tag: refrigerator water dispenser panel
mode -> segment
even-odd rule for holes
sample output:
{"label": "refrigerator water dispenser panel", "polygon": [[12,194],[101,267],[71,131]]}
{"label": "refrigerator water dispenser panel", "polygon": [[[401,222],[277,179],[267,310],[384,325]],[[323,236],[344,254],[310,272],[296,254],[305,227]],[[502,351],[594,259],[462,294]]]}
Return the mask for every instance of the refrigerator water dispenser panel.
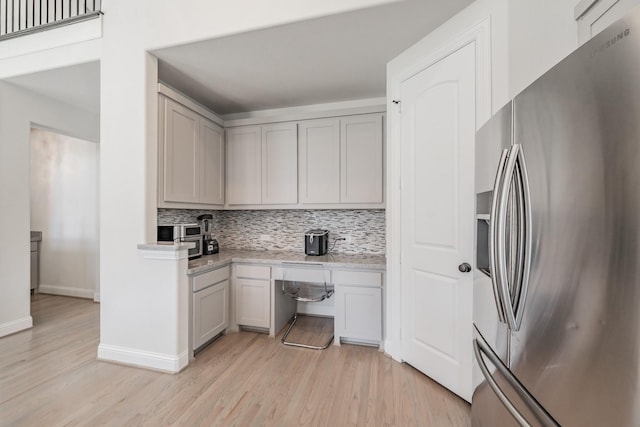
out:
{"label": "refrigerator water dispenser panel", "polygon": [[477,215],[476,224],[477,241],[476,260],[476,265],[478,269],[487,276],[491,277],[491,274],[489,260],[489,223],[490,219],[488,214],[481,215]]}

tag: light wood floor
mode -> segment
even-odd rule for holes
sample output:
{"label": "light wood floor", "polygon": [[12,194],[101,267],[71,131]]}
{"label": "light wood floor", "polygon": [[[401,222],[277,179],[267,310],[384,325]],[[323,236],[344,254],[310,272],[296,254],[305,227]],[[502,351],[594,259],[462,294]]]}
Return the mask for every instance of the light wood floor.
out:
{"label": "light wood floor", "polygon": [[397,363],[373,348],[349,345],[318,351],[288,347],[264,335],[247,332],[233,333],[221,338],[197,355],[196,360],[180,374],[172,375],[96,361],[99,332],[99,305],[85,300],[36,294],[32,300],[33,329],[0,339],[0,426],[153,426],[174,425],[197,426],[345,426],[349,425],[376,426],[469,426],[469,405],[409,366]]}

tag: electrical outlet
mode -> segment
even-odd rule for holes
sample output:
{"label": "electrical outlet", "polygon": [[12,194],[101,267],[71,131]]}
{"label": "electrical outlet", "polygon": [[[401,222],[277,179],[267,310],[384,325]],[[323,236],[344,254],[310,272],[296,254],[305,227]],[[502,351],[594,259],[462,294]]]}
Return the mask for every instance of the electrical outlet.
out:
{"label": "electrical outlet", "polygon": [[352,236],[350,235],[344,235],[345,243],[352,243]]}
{"label": "electrical outlet", "polygon": [[261,236],[260,234],[260,240],[263,241],[271,241],[272,239],[271,240],[271,235],[266,234],[262,234]]}

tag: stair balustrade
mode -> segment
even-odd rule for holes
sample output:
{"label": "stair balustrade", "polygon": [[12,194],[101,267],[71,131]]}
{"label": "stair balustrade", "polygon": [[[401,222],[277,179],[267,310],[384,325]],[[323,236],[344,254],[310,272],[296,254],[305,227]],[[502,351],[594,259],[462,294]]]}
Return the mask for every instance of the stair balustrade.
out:
{"label": "stair balustrade", "polygon": [[0,0],[0,41],[57,27],[96,18],[101,15],[101,0]]}

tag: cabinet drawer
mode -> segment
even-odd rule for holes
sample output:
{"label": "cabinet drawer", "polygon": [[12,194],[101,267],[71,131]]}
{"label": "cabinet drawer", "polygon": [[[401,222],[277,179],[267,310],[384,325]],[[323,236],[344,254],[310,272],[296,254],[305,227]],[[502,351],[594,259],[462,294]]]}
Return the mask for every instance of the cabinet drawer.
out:
{"label": "cabinet drawer", "polygon": [[335,285],[345,285],[369,287],[382,287],[382,272],[348,271],[339,271],[333,271],[333,280]]}
{"label": "cabinet drawer", "polygon": [[276,272],[274,272],[274,277],[281,280],[317,283],[331,283],[331,271],[327,269],[315,268],[306,268],[288,267],[284,266]]}
{"label": "cabinet drawer", "polygon": [[193,277],[193,292],[196,292],[225,280],[229,280],[229,266],[226,266],[197,276]]}
{"label": "cabinet drawer", "polygon": [[271,268],[268,266],[239,265],[238,265],[236,265],[236,277],[243,278],[266,279],[270,279],[271,273]]}

